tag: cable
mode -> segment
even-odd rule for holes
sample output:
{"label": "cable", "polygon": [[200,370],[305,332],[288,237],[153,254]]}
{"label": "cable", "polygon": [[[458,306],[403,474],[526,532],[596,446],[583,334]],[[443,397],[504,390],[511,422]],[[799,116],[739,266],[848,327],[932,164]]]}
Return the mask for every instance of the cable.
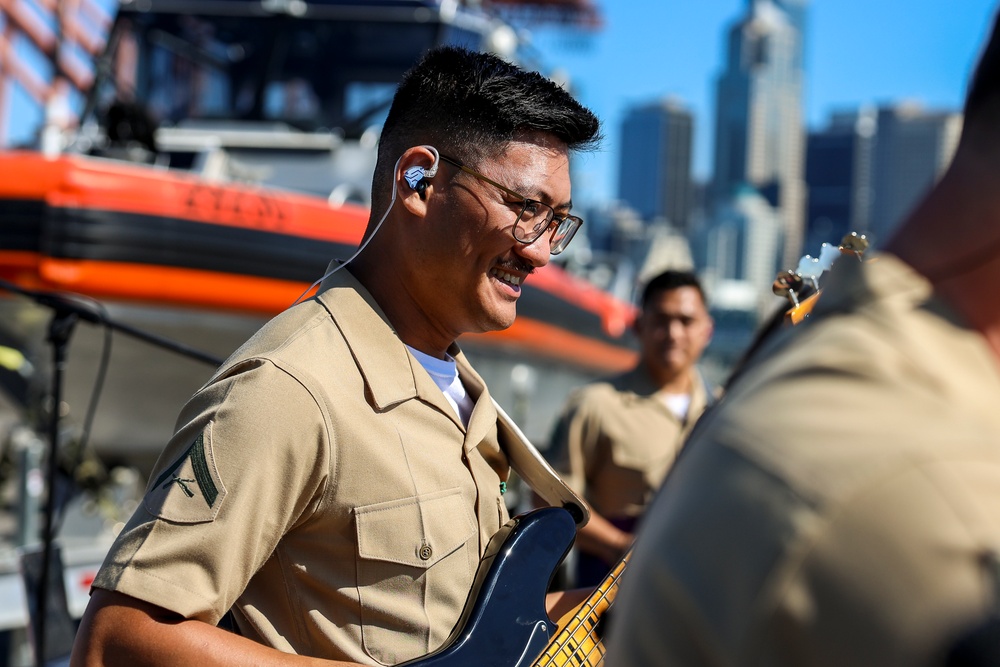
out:
{"label": "cable", "polygon": [[[305,296],[325,280],[355,259],[365,248],[378,231],[390,212],[395,202],[397,188],[394,182],[390,203],[385,212],[373,230],[372,233],[365,238],[359,247],[349,259],[340,263],[335,267],[327,272],[313,283],[292,303],[290,307],[300,303]],[[393,175],[395,175],[402,156],[396,162],[393,171]]]}
{"label": "cable", "polygon": [[[111,326],[105,325],[101,358],[91,397],[84,420],[79,441],[79,452],[81,458],[89,440],[91,429],[96,412],[97,404],[101,395],[109,364],[112,344],[113,330]],[[110,315],[102,302],[83,295],[77,295],[84,300],[89,302],[98,310],[105,321],[110,320]]]}
{"label": "cable", "polygon": [[[385,212],[372,231],[363,241],[359,247],[350,258],[340,263],[313,283],[292,303],[290,307],[300,303],[304,297],[325,280],[355,259],[365,248],[379,230],[391,211],[396,200],[397,186],[395,179],[402,156],[397,159],[392,172],[394,181],[392,191],[391,200]],[[430,178],[436,175],[439,162],[439,153],[433,146],[425,145],[421,147],[433,153],[434,157],[433,165],[426,171],[425,177]]]}

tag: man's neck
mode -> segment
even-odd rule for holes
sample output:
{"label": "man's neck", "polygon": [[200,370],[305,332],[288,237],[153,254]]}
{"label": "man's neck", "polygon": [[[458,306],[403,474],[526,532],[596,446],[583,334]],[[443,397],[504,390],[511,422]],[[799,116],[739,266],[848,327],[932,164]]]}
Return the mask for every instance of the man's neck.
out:
{"label": "man's neck", "polygon": [[692,393],[692,388],[691,373],[690,369],[685,369],[681,371],[673,374],[651,372],[651,376],[658,387],[658,393],[667,394],[688,394]]}
{"label": "man's neck", "polygon": [[410,296],[404,276],[398,272],[399,268],[388,263],[371,260],[375,255],[369,248],[350,264],[350,270],[357,280],[367,289],[386,316],[400,339],[409,346],[433,357],[444,359],[447,351],[455,339],[430,329],[424,313]]}

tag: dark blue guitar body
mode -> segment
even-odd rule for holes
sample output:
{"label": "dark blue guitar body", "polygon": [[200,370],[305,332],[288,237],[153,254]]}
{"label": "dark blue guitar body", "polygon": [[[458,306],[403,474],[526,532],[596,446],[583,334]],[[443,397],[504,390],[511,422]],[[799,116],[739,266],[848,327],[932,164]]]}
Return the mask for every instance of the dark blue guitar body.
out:
{"label": "dark blue guitar body", "polygon": [[548,619],[544,604],[551,578],[575,540],[575,521],[565,509],[549,507],[532,511],[514,518],[493,537],[480,564],[473,589],[457,627],[459,628],[438,652],[407,663],[409,667],[452,667],[474,665],[478,667],[520,667],[532,664],[550,642],[557,626]]}

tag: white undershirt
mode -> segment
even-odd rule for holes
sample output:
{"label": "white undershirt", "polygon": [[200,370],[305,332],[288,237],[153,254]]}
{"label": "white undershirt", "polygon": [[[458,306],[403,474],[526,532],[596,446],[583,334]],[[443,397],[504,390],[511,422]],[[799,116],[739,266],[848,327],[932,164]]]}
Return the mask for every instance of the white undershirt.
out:
{"label": "white undershirt", "polygon": [[682,394],[660,393],[660,398],[667,407],[682,421],[686,419],[691,402],[691,395],[686,393]]}
{"label": "white undershirt", "polygon": [[446,354],[446,359],[440,359],[426,354],[407,345],[407,348],[428,373],[433,381],[442,391],[446,399],[453,408],[463,424],[467,427],[474,407],[474,402],[468,394],[458,375],[456,359]]}

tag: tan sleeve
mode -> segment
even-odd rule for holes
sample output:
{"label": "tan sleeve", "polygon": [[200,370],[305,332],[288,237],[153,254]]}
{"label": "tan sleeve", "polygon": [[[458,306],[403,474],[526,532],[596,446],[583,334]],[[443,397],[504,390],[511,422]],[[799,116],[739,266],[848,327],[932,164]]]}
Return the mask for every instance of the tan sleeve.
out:
{"label": "tan sleeve", "polygon": [[592,471],[600,467],[602,441],[599,416],[595,410],[594,387],[588,386],[573,393],[568,400],[559,419],[554,427],[550,445],[553,466],[577,493],[585,496]]}
{"label": "tan sleeve", "polygon": [[271,555],[280,538],[296,523],[305,519],[321,501],[330,469],[331,444],[321,409],[299,381],[267,362],[251,361],[198,393],[184,408],[179,429],[158,462],[141,504],[110,550],[93,586],[115,590],[187,616],[215,624],[242,592],[247,582]]}

